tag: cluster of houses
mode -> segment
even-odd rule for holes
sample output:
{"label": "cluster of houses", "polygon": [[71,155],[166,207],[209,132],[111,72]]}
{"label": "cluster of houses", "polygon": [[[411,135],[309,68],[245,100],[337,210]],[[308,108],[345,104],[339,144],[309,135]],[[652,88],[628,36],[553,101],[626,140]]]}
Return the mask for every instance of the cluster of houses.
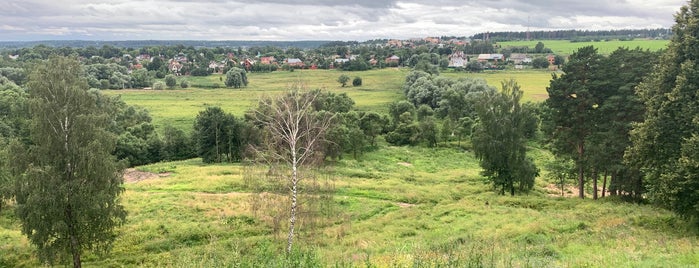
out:
{"label": "cluster of houses", "polygon": [[[494,53],[489,54],[478,54],[475,58],[475,60],[481,63],[488,63],[496,65],[506,64],[510,62],[514,64],[515,69],[523,69],[525,65],[531,64],[533,59],[529,54],[521,53],[514,53],[510,54],[509,58],[506,58],[504,54]],[[462,51],[458,51],[448,56],[449,63],[448,67],[453,68],[465,68],[471,58]],[[548,54],[546,57],[550,65],[554,65],[555,57],[553,54]]]}

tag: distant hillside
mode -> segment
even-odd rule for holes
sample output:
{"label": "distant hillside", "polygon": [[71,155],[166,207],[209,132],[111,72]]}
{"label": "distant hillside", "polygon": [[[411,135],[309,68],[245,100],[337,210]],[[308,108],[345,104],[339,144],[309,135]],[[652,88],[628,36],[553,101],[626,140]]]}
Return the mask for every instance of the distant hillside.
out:
{"label": "distant hillside", "polygon": [[258,47],[271,46],[284,48],[293,47],[304,49],[317,48],[332,41],[264,41],[240,40],[222,41],[200,40],[134,40],[112,41],[80,40],[45,40],[43,41],[0,41],[0,48],[17,48],[32,47],[38,45],[44,45],[54,47],[89,47],[87,46],[100,47],[106,45],[118,47],[138,48],[148,46],[171,46],[178,45],[198,47],[207,47],[211,48],[218,47]]}
{"label": "distant hillside", "polygon": [[616,39],[625,40],[639,38],[667,39],[672,34],[670,29],[660,28],[656,29],[615,30],[594,31],[584,30],[568,30],[550,31],[510,32],[498,32],[480,33],[470,37],[473,39],[478,39],[482,40],[486,39],[497,42],[499,41],[534,40],[560,40],[583,41],[590,41]]}

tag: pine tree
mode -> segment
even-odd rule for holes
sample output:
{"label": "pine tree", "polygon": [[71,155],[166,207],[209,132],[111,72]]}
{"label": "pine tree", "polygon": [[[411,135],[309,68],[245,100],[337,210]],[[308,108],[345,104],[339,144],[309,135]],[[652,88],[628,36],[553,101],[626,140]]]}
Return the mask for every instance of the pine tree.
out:
{"label": "pine tree", "polygon": [[118,198],[123,189],[122,167],[111,154],[115,147],[116,137],[107,131],[108,122],[106,114],[97,107],[94,97],[87,92],[88,84],[81,75],[82,69],[77,60],[64,57],[52,56],[49,60],[37,66],[28,82],[31,122],[30,131],[31,145],[27,148],[18,143],[11,144],[10,149],[16,161],[11,161],[10,172],[15,176],[16,188],[16,210],[23,232],[38,249],[39,257],[50,264],[72,260],[74,267],[81,267],[81,255],[84,250],[107,252],[116,236],[115,227],[123,223],[126,214]]}
{"label": "pine tree", "polygon": [[687,218],[699,219],[699,183],[696,165],[696,137],[699,133],[699,104],[698,100],[699,72],[699,0],[691,0],[675,17],[674,34],[668,48],[662,56],[659,64],[637,89],[637,93],[646,106],[645,121],[635,126],[631,134],[632,145],[626,153],[630,162],[640,167],[645,174],[649,197],[653,201],[670,209]]}

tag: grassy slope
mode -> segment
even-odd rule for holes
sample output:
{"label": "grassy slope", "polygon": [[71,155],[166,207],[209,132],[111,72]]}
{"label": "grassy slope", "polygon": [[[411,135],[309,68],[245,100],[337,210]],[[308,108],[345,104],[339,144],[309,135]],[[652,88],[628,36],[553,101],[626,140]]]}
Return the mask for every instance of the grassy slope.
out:
{"label": "grassy slope", "polygon": [[634,48],[639,47],[643,49],[648,49],[652,51],[656,51],[665,48],[669,42],[668,40],[641,40],[621,41],[617,40],[594,42],[571,42],[567,40],[534,40],[530,41],[519,41],[497,42],[501,47],[516,46],[527,46],[533,49],[537,43],[540,42],[544,43],[545,47],[550,48],[555,54],[566,55],[570,55],[580,47],[589,46],[591,45],[597,48],[599,53],[607,55],[620,47]]}
{"label": "grassy slope", "polygon": [[[312,236],[308,229],[301,229],[297,246],[314,249],[315,257],[325,264],[362,265],[367,261],[380,267],[438,263],[462,266],[478,263],[488,266],[540,267],[545,266],[689,266],[699,262],[699,238],[669,212],[648,206],[614,202],[555,198],[543,191],[547,183],[540,178],[535,191],[525,196],[497,196],[481,179],[477,162],[470,152],[454,147],[434,149],[384,146],[380,149],[366,154],[361,161],[346,159],[334,163],[326,174],[333,180],[337,194],[333,200],[337,213]],[[252,215],[249,202],[251,195],[243,180],[241,165],[204,165],[197,159],[144,166],[140,169],[156,172],[169,171],[173,174],[164,178],[127,184],[123,202],[129,212],[128,223],[121,228],[112,254],[104,260],[88,255],[88,266],[213,267],[255,264],[259,267],[280,265],[283,234],[273,233],[268,221]],[[141,105],[151,109],[156,124],[174,122],[185,128],[205,103],[217,103],[238,115],[253,104],[256,96],[273,93],[303,76],[311,88],[319,87],[346,92],[356,100],[358,108],[385,111],[385,104],[401,97],[399,86],[406,71],[389,69],[349,74],[363,76],[366,85],[360,88],[340,88],[334,80],[340,73],[334,71],[251,74],[251,88],[236,90],[110,91],[121,95],[128,103]],[[3,210],[0,216],[0,266],[38,266],[37,261],[10,210]],[[492,83],[511,77],[519,79],[531,100],[536,100],[550,75],[546,72],[524,71],[476,74]],[[551,157],[547,151],[531,147],[531,153],[540,166]],[[470,75],[445,72],[446,76]]]}
{"label": "grassy slope", "polygon": [[[392,266],[405,267],[416,263],[466,265],[475,261],[485,265],[522,267],[567,266],[621,267],[642,266],[690,266],[699,262],[699,239],[685,230],[686,226],[669,212],[648,206],[614,202],[610,200],[598,201],[550,197],[540,187],[546,184],[540,180],[535,191],[525,196],[499,196],[493,193],[478,174],[477,163],[470,152],[452,148],[412,148],[387,146],[380,150],[366,154],[362,161],[347,159],[334,163],[331,173],[337,192],[333,202],[340,216],[334,217],[311,238],[307,229],[301,229],[297,246],[315,249],[315,256],[324,264],[362,265],[366,260],[380,267]],[[215,267],[252,262],[263,262],[264,266],[276,265],[271,261],[280,256],[283,234],[275,238],[268,224],[251,214],[248,201],[250,197],[242,178],[243,168],[239,165],[203,165],[197,159],[146,166],[142,170],[174,172],[168,177],[128,184],[122,200],[129,213],[128,223],[119,229],[120,235],[110,256],[99,262],[95,256],[88,256],[91,266]],[[3,212],[0,223],[0,266],[36,265],[31,249],[20,235],[16,221],[11,221],[9,212]]]}

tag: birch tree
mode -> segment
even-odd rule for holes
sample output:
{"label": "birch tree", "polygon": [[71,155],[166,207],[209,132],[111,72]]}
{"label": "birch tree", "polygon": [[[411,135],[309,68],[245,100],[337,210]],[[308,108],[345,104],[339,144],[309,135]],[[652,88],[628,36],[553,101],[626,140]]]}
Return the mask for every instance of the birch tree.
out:
{"label": "birch tree", "polygon": [[331,124],[332,118],[329,113],[315,113],[313,106],[314,101],[318,97],[319,91],[304,93],[300,92],[299,87],[295,85],[291,92],[277,97],[267,98],[260,101],[258,109],[253,112],[253,116],[256,122],[264,128],[265,136],[261,147],[256,149],[260,156],[269,163],[276,163],[286,165],[290,170],[287,183],[288,191],[291,202],[289,209],[289,226],[286,249],[287,253],[291,253],[295,232],[299,199],[299,183],[303,177],[303,168],[318,162],[320,158],[320,147],[325,139],[325,134]]}
{"label": "birch tree", "polygon": [[72,262],[74,267],[81,267],[81,254],[85,249],[101,253],[108,252],[116,236],[115,228],[124,222],[125,212],[118,198],[123,189],[122,167],[111,153],[115,149],[116,137],[107,131],[108,117],[96,104],[95,98],[87,92],[88,85],[77,60],[64,57],[52,56],[49,60],[38,65],[29,80],[30,133],[31,145],[26,147],[18,142],[11,144],[9,149],[13,158],[8,170],[14,177],[16,187],[16,211],[23,233],[36,248],[40,259],[48,264]]}

